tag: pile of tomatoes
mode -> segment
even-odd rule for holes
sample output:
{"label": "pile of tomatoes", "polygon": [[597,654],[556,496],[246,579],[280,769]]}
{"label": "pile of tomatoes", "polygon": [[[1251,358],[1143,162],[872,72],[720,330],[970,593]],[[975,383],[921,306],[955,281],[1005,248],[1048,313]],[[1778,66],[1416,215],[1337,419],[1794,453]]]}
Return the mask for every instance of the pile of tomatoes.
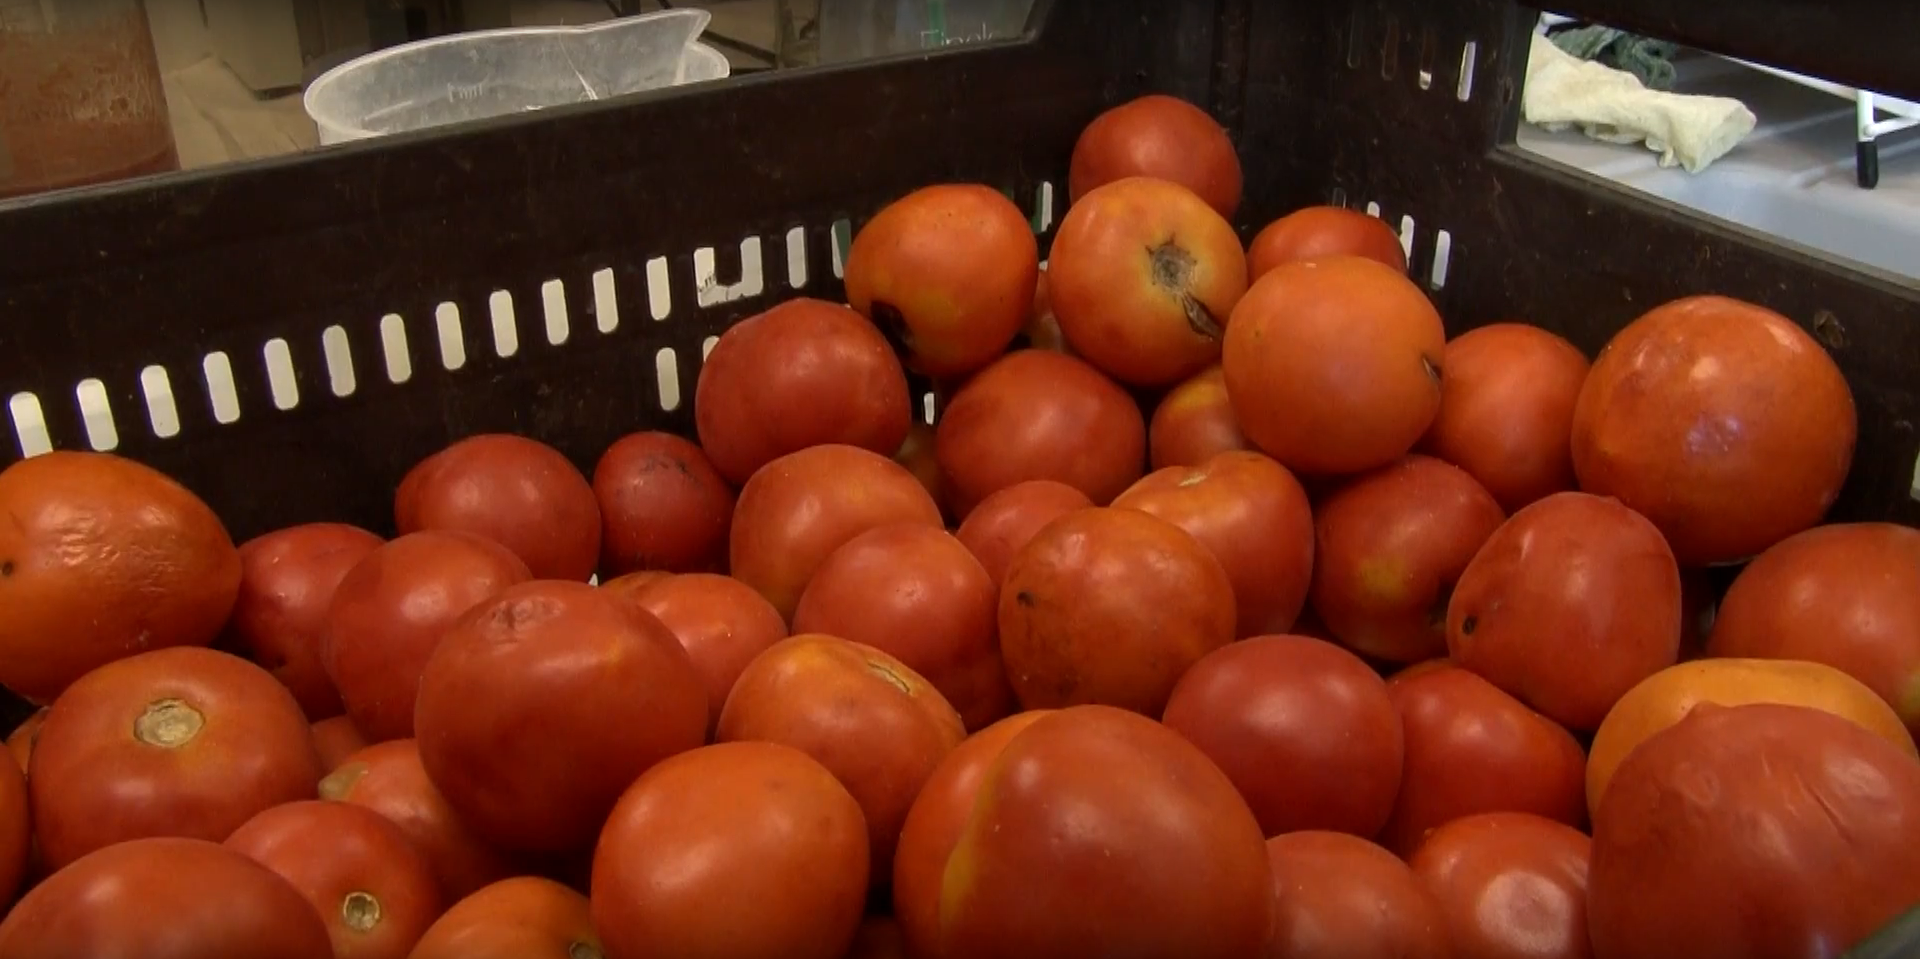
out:
{"label": "pile of tomatoes", "polygon": [[[951,183],[905,195],[862,227],[845,260],[847,304],[796,298],[738,323],[715,343],[695,388],[695,438],[641,431],[613,443],[589,474],[533,437],[474,435],[418,463],[397,486],[391,539],[338,522],[295,525],[235,546],[210,506],[153,469],[113,454],[50,452],[0,471],[0,684],[44,707],[12,735],[0,787],[0,956],[407,959],[722,957],[1732,957],[1836,955],[1920,901],[1920,532],[1887,524],[1819,525],[1850,470],[1857,418],[1846,380],[1799,326],[1757,305],[1709,295],[1665,303],[1625,327],[1592,362],[1564,338],[1519,322],[1484,326],[1451,339],[1380,220],[1334,207],[1295,211],[1244,244],[1234,229],[1242,172],[1222,128],[1180,100],[1149,96],[1101,115],[1075,148],[1068,209],[1043,268],[1032,227],[1001,192]],[[1708,570],[1751,560],[1721,597]]]}

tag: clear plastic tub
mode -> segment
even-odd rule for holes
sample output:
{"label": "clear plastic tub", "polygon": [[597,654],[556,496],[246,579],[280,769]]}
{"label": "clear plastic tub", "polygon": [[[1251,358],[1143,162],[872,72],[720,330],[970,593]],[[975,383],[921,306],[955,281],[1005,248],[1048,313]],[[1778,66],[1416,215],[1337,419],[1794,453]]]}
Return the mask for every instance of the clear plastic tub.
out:
{"label": "clear plastic tub", "polygon": [[725,56],[696,40],[712,16],[705,10],[675,9],[577,27],[516,28],[470,32],[388,48],[344,63],[314,80],[305,92],[304,107],[318,127],[320,143],[330,144],[616,96],[685,83],[725,78],[731,70]]}

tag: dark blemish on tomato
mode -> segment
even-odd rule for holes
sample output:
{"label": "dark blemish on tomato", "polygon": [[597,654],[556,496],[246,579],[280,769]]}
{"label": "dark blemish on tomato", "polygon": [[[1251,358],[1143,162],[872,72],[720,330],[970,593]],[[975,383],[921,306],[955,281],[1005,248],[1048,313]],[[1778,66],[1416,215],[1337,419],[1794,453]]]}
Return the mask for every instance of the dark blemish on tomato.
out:
{"label": "dark blemish on tomato", "polygon": [[11,559],[0,562],[0,577],[10,577],[14,574],[15,568],[14,562]]}
{"label": "dark blemish on tomato", "polygon": [[1473,634],[1477,626],[1477,618],[1472,615],[1468,615],[1462,620],[1460,629],[1463,636],[1469,636]]}
{"label": "dark blemish on tomato", "polygon": [[1036,606],[1037,602],[1034,596],[1028,591],[1023,590],[1016,593],[1016,600],[1022,607],[1032,608]]}

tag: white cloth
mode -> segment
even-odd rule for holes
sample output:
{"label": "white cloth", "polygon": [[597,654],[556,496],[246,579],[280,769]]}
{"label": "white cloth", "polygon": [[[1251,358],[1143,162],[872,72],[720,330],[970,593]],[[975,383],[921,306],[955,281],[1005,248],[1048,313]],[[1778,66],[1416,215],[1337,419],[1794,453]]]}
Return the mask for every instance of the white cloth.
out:
{"label": "white cloth", "polygon": [[1538,32],[1533,37],[1522,107],[1525,121],[1555,131],[1577,127],[1593,138],[1616,143],[1642,143],[1659,154],[1661,167],[1680,166],[1695,174],[1728,152],[1753,130],[1757,118],[1743,103],[1730,98],[1681,94],[1647,89],[1635,75],[1591,61],[1582,60],[1563,51]]}

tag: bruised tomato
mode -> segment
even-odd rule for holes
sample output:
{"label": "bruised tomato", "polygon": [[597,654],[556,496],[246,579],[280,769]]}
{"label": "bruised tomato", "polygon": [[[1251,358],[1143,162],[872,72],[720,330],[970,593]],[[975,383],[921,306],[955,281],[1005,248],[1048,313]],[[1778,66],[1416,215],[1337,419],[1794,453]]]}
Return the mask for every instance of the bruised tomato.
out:
{"label": "bruised tomato", "polygon": [[964,516],[991,494],[1023,481],[1046,479],[1072,486],[1103,506],[1143,475],[1146,440],[1145,420],[1137,403],[1128,393],[1083,360],[1043,349],[1011,353],[971,378],[946,405],[937,428],[936,451],[941,466],[951,480],[955,511]]}
{"label": "bruised tomato", "polygon": [[858,801],[866,823],[873,875],[882,881],[891,874],[895,845],[910,806],[935,767],[966,736],[962,719],[931,684],[897,659],[871,647],[830,636],[815,634],[791,636],[756,658],[738,680],[720,717],[716,739],[723,742],[752,741],[778,742],[801,750],[831,771]]}
{"label": "bruised tomato", "polygon": [[345,709],[325,669],[321,626],[335,590],[351,568],[385,541],[369,531],[345,524],[317,523],[297,526],[262,535],[238,547],[243,571],[240,590],[226,633],[231,644],[265,668],[290,689],[310,720],[317,721],[340,715]]}
{"label": "bruised tomato", "polygon": [[944,526],[939,507],[912,474],[887,457],[848,445],[814,446],[779,458],[754,475],[742,490],[730,536],[731,574],[759,591],[786,619],[791,617],[804,589],[821,563],[836,549],[865,530],[894,523],[917,523],[934,529]]}
{"label": "bruised tomato", "polygon": [[1238,451],[1223,453],[1195,467],[1170,467],[1148,475],[1114,500],[1113,507],[1140,510],[1170,522],[1196,537],[1221,563],[1233,584],[1238,637],[1289,632],[1305,604],[1314,567],[1314,522],[1305,490],[1288,470],[1263,454]]}
{"label": "bruised tomato", "polygon": [[1034,299],[1038,270],[1038,244],[1028,219],[1010,199],[993,188],[976,184],[940,184],[916,190],[886,206],[859,230],[848,249],[844,268],[847,302],[902,346],[908,367],[937,379],[971,374],[999,356],[1022,328]]}
{"label": "bruised tomato", "polygon": [[1051,480],[1030,480],[1009,486],[985,498],[966,517],[955,534],[987,571],[997,593],[1013,555],[1045,525],[1068,513],[1094,505],[1086,494],[1071,486]]}
{"label": "bruised tomato", "polygon": [[717,571],[725,567],[726,539],[736,496],[699,447],[673,433],[645,432],[627,435],[610,446],[596,465],[591,482],[603,522],[600,573],[609,578],[645,568],[689,573]]}
{"label": "bruised tomato", "polygon": [[886,338],[867,320],[846,306],[804,297],[790,300],[729,327],[719,338],[702,365],[695,391],[694,412],[699,442],[717,471],[734,485],[744,484],[764,465],[797,451],[824,444],[844,444],[888,456],[900,447],[910,426],[911,406],[905,372]]}
{"label": "bruised tomato", "polygon": [[1007,672],[1022,706],[1029,709],[1091,704],[1118,706],[1152,716],[1160,715],[1176,682],[1197,660],[1235,639],[1234,586],[1224,567],[1202,543],[1180,527],[1147,513],[1131,509],[1095,508],[1074,512],[1045,527],[1014,556],[1000,591],[998,623]]}
{"label": "bruised tomato", "polygon": [[704,684],[708,699],[709,733],[717,723],[720,712],[739,675],[756,656],[788,635],[787,625],[777,610],[753,589],[736,579],[713,574],[685,574],[651,584],[632,597],[640,608],[652,614],[675,635]]}
{"label": "bruised tomato", "polygon": [[998,648],[996,618],[998,590],[982,566],[959,540],[945,531],[913,524],[878,527],[859,535],[830,555],[812,578],[794,614],[794,633],[824,633],[870,646],[894,656],[929,681],[960,714],[969,730],[982,728],[1013,710],[1013,692],[1005,677]]}
{"label": "bruised tomato", "polygon": [[397,826],[375,812],[348,803],[308,800],[274,807],[257,814],[227,838],[225,845],[264,865],[289,882],[310,902],[327,926],[336,959],[404,959],[441,910],[441,893],[429,863]]}
{"label": "bruised tomato", "polygon": [[1247,249],[1249,280],[1257,280],[1283,263],[1332,256],[1358,256],[1373,260],[1403,273],[1408,269],[1406,253],[1397,234],[1379,217],[1337,206],[1311,206],[1296,211],[1271,222],[1257,234]]}
{"label": "bruised tomato", "polygon": [[1472,330],[1449,341],[1442,354],[1441,406],[1421,447],[1470,473],[1509,513],[1550,494],[1575,488],[1570,436],[1574,407],[1590,367],[1585,356],[1567,340],[1547,331],[1521,323],[1498,323]]}
{"label": "bruised tomato", "polygon": [[1253,445],[1300,474],[1349,475],[1386,465],[1405,455],[1426,432],[1439,408],[1444,327],[1431,301],[1406,275],[1365,257],[1339,256],[1282,264],[1257,281],[1235,309],[1224,342],[1222,364],[1228,392],[1239,425]]}
{"label": "bruised tomato", "polygon": [[515,586],[474,608],[447,630],[421,675],[416,711],[419,756],[430,778],[465,823],[499,848],[559,854],[589,845],[621,791],[655,762],[704,743],[709,712],[705,686],[674,634],[650,614],[581,582],[535,581]]}
{"label": "bruised tomato", "polygon": [[480,839],[458,818],[426,774],[414,739],[378,743],[360,751],[326,776],[319,784],[319,797],[354,804],[381,814],[401,829],[428,860],[440,884],[444,901],[458,900],[485,885],[508,876],[512,868],[503,855]]}
{"label": "bruised tomato", "polygon": [[1075,201],[1058,228],[1049,258],[1050,298],[1061,329],[1076,354],[1119,382],[1146,387],[1165,387],[1180,382],[1219,360],[1224,325],[1247,288],[1246,260],[1231,224],[1189,189],[1164,180],[1134,176],[1097,187]]}
{"label": "bruised tomato", "polygon": [[530,577],[527,565],[506,547],[475,534],[448,530],[434,530],[404,535],[373,551],[343,577],[328,610],[322,632],[327,669],[356,727],[373,742],[412,736],[414,703],[422,670],[444,631],[472,606]]}
{"label": "bruised tomato", "polygon": [[420,462],[402,480],[395,497],[396,526],[402,535],[424,530],[457,530],[477,534],[503,545],[524,561],[534,577],[584,581],[594,574],[600,558],[602,520],[592,487],[574,464],[552,447],[522,436],[489,433],[461,440]]}
{"label": "bruised tomato", "polygon": [[1268,839],[1267,850],[1272,869],[1276,916],[1266,955],[1291,959],[1348,959],[1352,957],[1394,957],[1398,959],[1452,959],[1448,928],[1436,898],[1398,857],[1363,838],[1341,832],[1295,831]]}
{"label": "bruised tomato", "polygon": [[621,797],[599,838],[593,862],[591,914],[609,957],[728,956],[743,959],[841,959],[852,944],[862,916],[868,887],[869,857],[861,806],[824,766],[796,749],[774,743],[738,742],[704,747],[666,760],[641,777]]}
{"label": "bruised tomato", "polygon": [[452,906],[436,920],[419,941],[408,959],[591,959],[606,954],[591,921],[589,901],[585,895],[550,879],[526,876],[503,880],[481,888]]}
{"label": "bruised tomato", "polygon": [[38,850],[47,865],[56,870],[95,850],[121,841],[152,836],[176,836],[221,841],[261,809],[312,796],[323,771],[306,721],[290,692],[262,669],[240,658],[200,647],[172,647],[103,665],[71,686],[52,706],[30,761],[29,785]]}
{"label": "bruised tomato", "polygon": [[11,957],[125,957],[129,959],[334,959],[328,932],[310,904],[285,880],[244,855],[203,839],[155,837],[130,840],[100,849],[62,868],[25,895],[0,924],[0,955]]}
{"label": "bruised tomato", "polygon": [[1143,96],[1105,111],[1082,131],[1071,156],[1068,189],[1070,201],[1078,203],[1085,195],[1103,185],[1127,177],[1152,177],[1180,184],[1195,193],[1223,218],[1231,218],[1240,206],[1243,172],[1235,148],[1221,125],[1200,108],[1177,98],[1158,94]]}
{"label": "bruised tomato", "polygon": [[1356,656],[1328,642],[1299,636],[1266,636],[1234,643],[1209,654],[1188,670],[1175,687],[1163,717],[1164,723],[1203,750],[1234,783],[1269,836],[1302,830],[1333,830],[1371,839],[1385,825],[1400,787],[1404,750],[1403,726],[1383,680]]}
{"label": "bruised tomato", "polygon": [[949,753],[933,771],[913,802],[899,836],[892,878],[892,906],[912,955],[926,959],[946,958],[939,955],[940,895],[949,859],[970,814],[989,767],[1013,738],[1052,710],[1034,710],[1009,716],[971,735]]}
{"label": "bruised tomato", "polygon": [[1240,429],[1227,394],[1224,375],[1220,365],[1211,366],[1169,391],[1156,407],[1149,422],[1149,455],[1151,468],[1158,470],[1173,466],[1198,466],[1219,453],[1251,449],[1250,444]]}

